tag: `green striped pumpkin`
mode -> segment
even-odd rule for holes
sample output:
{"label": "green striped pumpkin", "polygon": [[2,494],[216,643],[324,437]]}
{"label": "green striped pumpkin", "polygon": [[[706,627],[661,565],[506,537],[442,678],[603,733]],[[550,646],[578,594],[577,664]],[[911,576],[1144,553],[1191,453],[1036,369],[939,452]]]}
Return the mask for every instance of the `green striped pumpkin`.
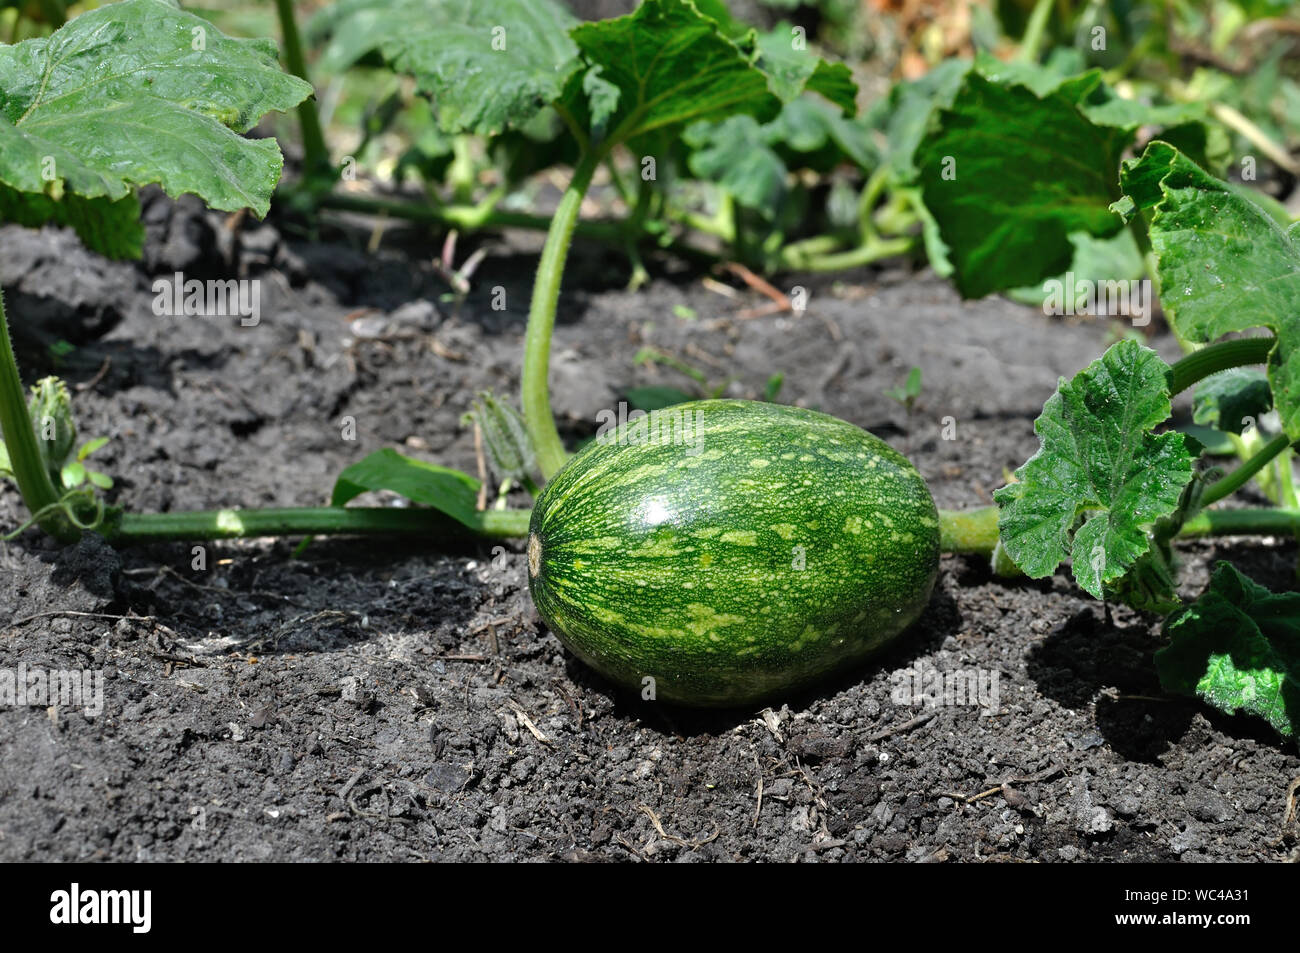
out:
{"label": "green striped pumpkin", "polygon": [[938,565],[939,535],[937,508],[922,478],[909,461],[876,437],[847,422],[813,411],[763,402],[711,400],[678,405],[618,426],[577,453],[538,496],[531,521],[528,554],[530,592],[542,618],[573,653],[614,682],[660,700],[700,706],[743,705],[772,699],[853,664],[895,638],[917,618],[929,600]]}

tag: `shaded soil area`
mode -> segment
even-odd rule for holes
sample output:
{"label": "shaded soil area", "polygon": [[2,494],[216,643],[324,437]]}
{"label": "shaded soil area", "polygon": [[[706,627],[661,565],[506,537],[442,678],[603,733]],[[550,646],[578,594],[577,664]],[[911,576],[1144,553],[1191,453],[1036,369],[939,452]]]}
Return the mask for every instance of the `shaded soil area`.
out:
{"label": "shaded soil area", "polygon": [[[521,546],[317,542],[296,553],[297,540],[150,546],[115,552],[95,537],[62,551],[31,530],[0,548],[0,668],[102,671],[104,711],[28,706],[0,708],[0,860],[1051,860],[1294,860],[1296,831],[1284,828],[1288,784],[1300,771],[1296,750],[1260,727],[1160,693],[1151,662],[1159,625],[1123,609],[1109,615],[1061,573],[1040,583],[999,581],[978,558],[945,557],[929,611],[890,653],[820,689],[761,711],[690,713],[623,696],[571,658],[531,609]],[[456,307],[428,266],[440,237],[391,227],[372,253],[370,232],[352,225],[309,234],[287,223],[233,223],[188,203],[148,198],[149,250],[141,265],[104,263],[61,232],[0,228],[0,270],[27,377],[58,371],[73,384],[81,435],[113,438],[95,460],[118,480],[113,496],[136,511],[324,503],[341,468],[383,446],[474,472],[474,442],[460,419],[477,391],[515,393],[537,236],[494,239],[471,296]],[[914,459],[943,507],[980,505],[1037,446],[1031,423],[1056,383],[1101,353],[1111,329],[1101,323],[1064,323],[1001,300],[962,303],[944,282],[900,266],[827,278],[785,276],[781,287],[806,286],[810,303],[801,316],[739,317],[764,300],[740,286],[728,297],[693,274],[661,265],[648,288],[626,292],[627,263],[607,249],[578,245],[568,275],[554,347],[552,387],[566,437],[580,439],[632,386],[692,384],[668,366],[633,362],[649,346],[691,364],[732,396],[759,397],[772,374],[785,374],[780,400],[819,408],[871,429]],[[154,315],[152,279],[182,271],[188,276],[260,279],[261,321]],[[998,676],[997,706],[913,706],[896,701],[893,674],[919,665]],[[1230,557],[1270,586],[1294,585],[1294,543],[1203,543],[1186,547],[1188,592],[1203,586],[1212,559]],[[911,415],[881,393],[921,366],[925,392]],[[0,525],[12,529],[26,517],[15,491],[0,490]]]}

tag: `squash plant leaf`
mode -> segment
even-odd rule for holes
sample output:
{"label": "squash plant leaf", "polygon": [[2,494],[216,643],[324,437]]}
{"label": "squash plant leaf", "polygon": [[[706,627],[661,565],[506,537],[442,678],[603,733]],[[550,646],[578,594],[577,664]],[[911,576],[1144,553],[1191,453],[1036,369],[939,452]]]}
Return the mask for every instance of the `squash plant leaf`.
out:
{"label": "squash plant leaf", "polygon": [[756,65],[768,75],[770,88],[784,102],[789,102],[800,96],[805,89],[818,93],[839,107],[843,116],[852,116],[856,110],[855,102],[857,87],[847,66],[842,63],[829,63],[808,50],[788,25],[758,36],[756,40],[758,55]]}
{"label": "squash plant leaf", "polygon": [[1114,235],[1124,224],[1108,207],[1118,196],[1115,180],[1121,153],[1133,136],[1131,130],[1095,124],[1078,109],[1081,84],[1059,84],[1041,96],[1025,85],[1003,85],[972,69],[967,73],[949,108],[938,110],[934,125],[915,153],[925,204],[936,221],[953,267],[953,280],[964,297],[979,297],[995,291],[1028,285],[1066,270],[1072,259],[1071,233],[1082,231],[1100,237]]}
{"label": "squash plant leaf", "polygon": [[866,172],[872,172],[882,160],[865,123],[857,119],[845,119],[837,108],[814,97],[806,96],[786,103],[775,119],[762,125],[750,115],[733,116],[717,122],[701,121],[690,124],[681,138],[691,151],[686,160],[691,173],[701,180],[712,181],[731,194],[740,205],[753,210],[769,221],[779,218],[791,173],[802,168],[826,173],[847,160]]}
{"label": "squash plant leaf", "polygon": [[1248,424],[1255,423],[1273,407],[1273,398],[1265,373],[1255,368],[1239,367],[1212,375],[1200,383],[1195,391],[1193,403],[1193,418],[1196,424],[1207,426],[1223,432],[1241,434]]}
{"label": "squash plant leaf", "polygon": [[1198,343],[1209,343],[1229,333],[1267,326],[1278,336],[1267,373],[1285,431],[1293,440],[1300,439],[1300,296],[1300,235],[1294,227],[1287,231],[1241,191],[1210,175],[1172,146],[1158,141],[1150,143],[1140,158],[1125,163],[1121,180],[1125,196],[1115,208],[1127,217],[1142,211],[1150,211],[1149,234],[1156,259],[1164,310],[1183,338]]}
{"label": "squash plant leaf", "polygon": [[1167,620],[1164,629],[1171,643],[1154,654],[1160,681],[1166,691],[1198,697],[1229,715],[1241,710],[1265,719],[1282,737],[1294,737],[1300,722],[1300,592],[1274,593],[1240,573],[1228,562],[1217,563],[1208,589],[1199,599]]}
{"label": "squash plant leaf", "polygon": [[917,177],[915,154],[926,133],[927,124],[935,108],[950,107],[971,65],[969,60],[951,59],[943,62],[918,79],[898,82],[891,88],[890,92],[864,115],[866,122],[882,136],[886,144],[886,160],[901,183],[913,183]]}
{"label": "squash plant leaf", "polygon": [[796,158],[798,165],[822,171],[829,171],[846,159],[865,172],[873,172],[882,162],[879,147],[872,141],[870,129],[864,119],[845,119],[839,110],[813,97],[806,96],[787,102],[776,119],[762,127],[764,140],[769,147]]}
{"label": "squash plant leaf", "polygon": [[321,56],[325,68],[335,72],[377,50],[393,69],[413,76],[419,89],[432,98],[440,127],[446,132],[498,133],[507,127],[519,127],[560,97],[570,77],[579,69],[578,51],[568,32],[578,21],[556,0],[352,0],[344,0],[327,8],[312,21],[308,32],[315,37],[328,37]]}
{"label": "squash plant leaf", "polygon": [[701,179],[715,182],[732,195],[743,206],[757,211],[769,220],[775,216],[786,194],[788,170],[784,162],[765,142],[762,126],[751,116],[737,115],[716,123],[694,123],[684,131],[683,142],[692,149],[687,162],[692,173]]}
{"label": "squash plant leaf", "polygon": [[845,67],[828,67],[813,52],[791,49],[789,36],[758,40],[752,33],[732,39],[718,21],[700,12],[690,0],[645,0],[631,15],[578,25],[570,33],[588,64],[601,67],[601,77],[621,91],[616,111],[609,124],[616,142],[634,139],[660,129],[743,114],[765,121],[772,119],[784,103],[811,89],[824,95],[847,113],[852,113],[855,88]]}
{"label": "squash plant leaf", "polygon": [[477,500],[480,482],[463,472],[406,457],[388,447],[374,452],[343,470],[336,480],[331,499],[331,506],[343,506],[364,492],[386,490],[396,493],[413,502],[434,508],[468,527],[478,529],[480,524]]}
{"label": "squash plant leaf", "polygon": [[1074,578],[1089,594],[1102,599],[1105,586],[1120,579],[1151,548],[1150,527],[1178,510],[1183,491],[1193,476],[1193,458],[1181,433],[1151,433],[1170,416],[1169,368],[1152,349],[1124,339],[1068,382],[1063,379],[1034,425],[1042,446],[1016,473],[1017,482],[996,491],[1001,543],[1016,565],[1034,579],[1050,575],[1062,561],[1072,557]]}
{"label": "squash plant leaf", "polygon": [[[169,194],[196,193],[212,208],[231,211],[246,207],[264,216],[283,162],[276,142],[242,138],[267,111],[291,109],[312,93],[309,85],[281,71],[274,42],[224,37],[208,22],[163,0],[125,0],[77,16],[51,35],[0,47],[0,189],[0,207],[29,225],[42,213],[74,227],[88,246],[114,256],[136,249],[143,236],[137,221],[123,234],[135,186],[158,182]],[[55,212],[53,202],[72,193],[79,197],[67,208]]]}

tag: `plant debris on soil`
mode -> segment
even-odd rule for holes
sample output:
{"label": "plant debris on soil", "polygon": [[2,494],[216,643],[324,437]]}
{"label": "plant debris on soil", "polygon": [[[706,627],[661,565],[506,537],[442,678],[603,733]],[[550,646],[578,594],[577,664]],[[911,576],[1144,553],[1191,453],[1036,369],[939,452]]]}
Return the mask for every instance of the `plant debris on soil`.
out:
{"label": "plant debris on soil", "polygon": [[[1264,726],[1161,693],[1152,664],[1159,623],[1124,608],[1108,610],[1075,587],[1065,568],[1041,582],[996,579],[981,558],[945,557],[929,611],[889,653],[831,683],[766,710],[693,713],[618,693],[567,653],[531,608],[521,545],[332,540],[153,545],[115,552],[94,535],[64,550],[32,530],[0,548],[0,669],[102,670],[103,712],[27,706],[0,709],[0,860],[511,860],[1272,861],[1295,859],[1297,827],[1287,796],[1300,756]],[[537,243],[529,238],[493,239],[470,296],[457,307],[430,265],[438,237],[394,226],[371,254],[365,228],[307,237],[284,222],[236,224],[191,202],[147,196],[148,247],[140,265],[106,263],[61,230],[0,229],[0,268],[26,379],[57,372],[71,383],[81,435],[112,437],[95,460],[117,480],[116,497],[137,511],[323,504],[340,469],[384,445],[475,472],[474,440],[460,419],[479,390],[514,396]],[[981,505],[1038,446],[1031,424],[1058,381],[1093,360],[1113,330],[1104,320],[1065,322],[999,299],[963,303],[944,281],[900,267],[830,278],[786,276],[777,285],[810,289],[805,313],[762,314],[767,300],[731,276],[662,271],[640,292],[624,292],[625,260],[579,244],[565,280],[551,376],[555,411],[569,440],[594,434],[598,414],[639,385],[691,386],[669,367],[633,363],[645,345],[675,355],[740,397],[760,397],[771,374],[785,374],[780,400],[817,408],[866,427],[912,458],[946,509]],[[176,273],[260,278],[262,320],[154,315],[152,280]],[[1295,541],[1219,541],[1185,545],[1188,595],[1200,590],[1215,559],[1230,556],[1265,585],[1294,585]],[[919,667],[997,675],[996,707],[897,703],[894,674]],[[925,386],[912,414],[883,393],[921,367]],[[27,519],[16,491],[0,492],[0,524],[9,531]],[[1167,334],[1150,342],[1168,356],[1179,352]],[[490,307],[499,286],[508,308]]]}

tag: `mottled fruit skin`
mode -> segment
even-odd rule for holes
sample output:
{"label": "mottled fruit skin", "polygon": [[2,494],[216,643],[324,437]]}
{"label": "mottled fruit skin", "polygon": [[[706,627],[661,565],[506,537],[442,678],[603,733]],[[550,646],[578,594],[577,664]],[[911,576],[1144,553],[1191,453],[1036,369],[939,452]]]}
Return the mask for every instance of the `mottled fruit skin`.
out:
{"label": "mottled fruit skin", "polygon": [[530,591],[541,616],[574,654],[615,682],[658,700],[698,706],[744,705],[772,699],[859,661],[901,633],[920,615],[930,596],[939,558],[938,516],[931,493],[911,463],[876,437],[846,422],[817,412],[762,402],[714,400],[679,405],[619,427],[588,445],[557,474],[536,500],[528,546]]}

